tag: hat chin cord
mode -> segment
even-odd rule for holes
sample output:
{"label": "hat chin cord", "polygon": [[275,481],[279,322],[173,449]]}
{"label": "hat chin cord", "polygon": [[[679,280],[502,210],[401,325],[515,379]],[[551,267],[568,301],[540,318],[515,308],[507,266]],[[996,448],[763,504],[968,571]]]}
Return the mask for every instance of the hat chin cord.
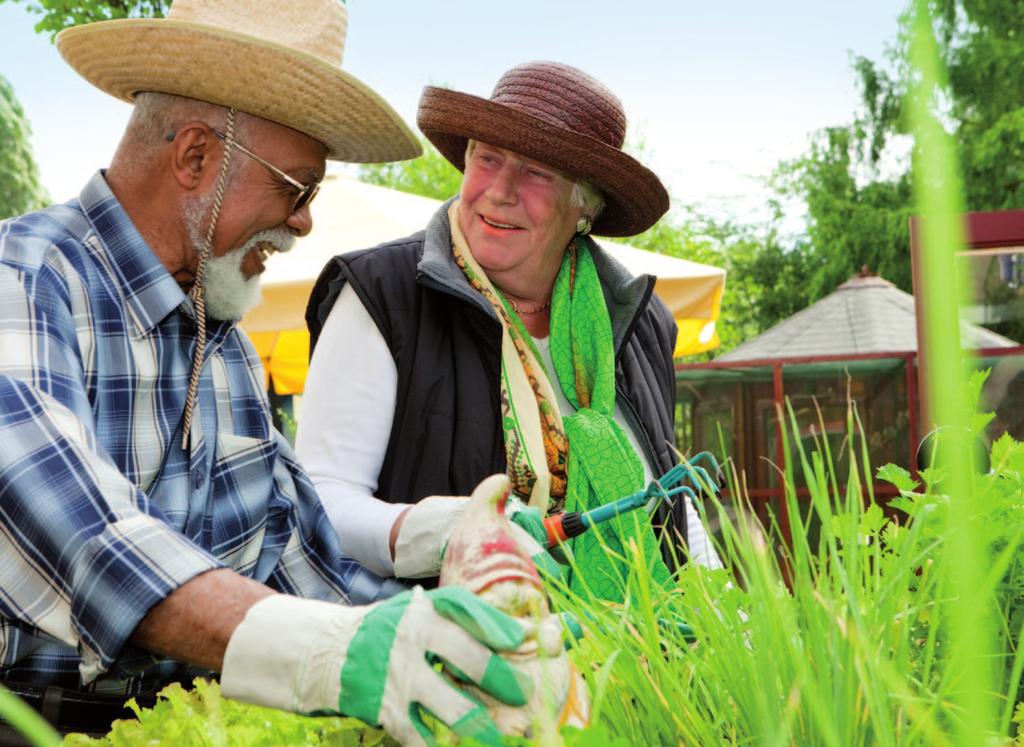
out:
{"label": "hat chin cord", "polygon": [[183,419],[182,450],[188,450],[194,408],[205,351],[206,340],[205,275],[207,261],[212,253],[213,236],[218,220],[226,187],[228,170],[233,150],[235,118],[235,108],[229,108],[225,130],[224,153],[215,193],[208,230],[198,261],[195,281],[189,294],[194,306],[197,331]]}

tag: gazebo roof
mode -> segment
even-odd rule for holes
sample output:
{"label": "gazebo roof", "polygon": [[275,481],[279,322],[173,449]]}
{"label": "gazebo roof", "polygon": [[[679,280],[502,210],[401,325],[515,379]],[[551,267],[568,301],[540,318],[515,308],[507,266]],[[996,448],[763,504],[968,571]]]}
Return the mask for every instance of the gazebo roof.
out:
{"label": "gazebo roof", "polygon": [[[841,285],[832,293],[772,327],[760,335],[743,343],[725,355],[716,358],[716,362],[734,362],[758,359],[775,359],[831,355],[854,355],[889,352],[909,352],[917,350],[917,339],[914,297],[882,278],[865,270]],[[1009,339],[976,325],[963,322],[961,335],[964,346],[971,349],[1010,347],[1018,344]]]}

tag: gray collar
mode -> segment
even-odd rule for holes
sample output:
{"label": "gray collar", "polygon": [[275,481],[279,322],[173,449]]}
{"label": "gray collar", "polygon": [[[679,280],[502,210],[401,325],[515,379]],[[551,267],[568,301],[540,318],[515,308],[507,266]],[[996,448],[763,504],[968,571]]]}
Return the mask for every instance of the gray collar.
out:
{"label": "gray collar", "polygon": [[617,357],[636,318],[648,302],[653,291],[655,277],[648,274],[634,276],[606,250],[588,236],[585,239],[593,257],[596,270],[600,280],[611,320],[614,345]]}
{"label": "gray collar", "polygon": [[[455,261],[451,248],[451,237],[448,208],[457,197],[453,197],[442,204],[426,226],[423,253],[417,267],[417,280],[462,299],[478,308],[490,317],[496,319],[496,314],[486,299],[474,290]],[[613,338],[617,355],[635,318],[648,299],[653,288],[655,277],[646,274],[635,277],[607,251],[588,236],[584,238],[592,254],[611,318]]]}
{"label": "gray collar", "polygon": [[477,307],[497,322],[497,316],[490,304],[484,297],[474,290],[460,267],[456,264],[452,250],[450,223],[448,213],[449,207],[458,197],[453,197],[443,203],[426,226],[423,253],[417,265],[417,280],[438,290],[449,293]]}

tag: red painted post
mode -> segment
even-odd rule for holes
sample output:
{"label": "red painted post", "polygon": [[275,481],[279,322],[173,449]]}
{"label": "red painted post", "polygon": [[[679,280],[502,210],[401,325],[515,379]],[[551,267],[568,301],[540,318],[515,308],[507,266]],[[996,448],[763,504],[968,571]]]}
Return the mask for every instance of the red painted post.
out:
{"label": "red painted post", "polygon": [[[917,362],[919,397],[924,428],[926,432],[932,430],[931,411],[928,401],[928,393],[923,373],[926,369],[927,364],[926,325],[921,324],[925,286],[921,276],[920,257],[920,229],[918,216],[912,216],[910,222],[910,248],[912,268],[912,288],[914,300],[917,347]],[[916,453],[916,448],[912,455]]]}
{"label": "red painted post", "polygon": [[[773,386],[776,411],[777,448],[776,459],[777,463],[785,472],[788,466],[785,459],[785,451],[783,447],[783,430],[785,426],[784,388],[783,383],[782,364],[776,360],[773,364]],[[787,503],[785,499],[784,486],[780,492],[781,499],[779,503],[779,522],[786,542],[792,547],[792,538]]]}
{"label": "red painted post", "polygon": [[914,366],[916,357],[914,353],[907,353],[904,358],[908,408],[908,432],[909,444],[908,469],[916,479],[918,473],[916,461],[917,448],[920,441],[920,432],[917,383],[918,379]]}

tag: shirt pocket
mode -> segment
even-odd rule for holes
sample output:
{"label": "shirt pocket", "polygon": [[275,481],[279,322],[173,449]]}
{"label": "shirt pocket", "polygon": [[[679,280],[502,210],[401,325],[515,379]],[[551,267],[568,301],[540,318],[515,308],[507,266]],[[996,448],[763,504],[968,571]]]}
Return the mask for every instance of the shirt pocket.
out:
{"label": "shirt pocket", "polygon": [[217,449],[214,459],[213,475],[214,487],[218,494],[242,494],[246,496],[260,494],[252,489],[263,485],[269,490],[272,480],[272,457],[273,443],[268,440],[220,432],[217,437]]}
{"label": "shirt pocket", "polygon": [[273,463],[273,441],[220,432],[217,437],[217,447],[211,479],[213,551],[230,565],[237,569],[253,561],[252,553],[258,554],[261,543],[258,538],[263,535],[274,490]]}

